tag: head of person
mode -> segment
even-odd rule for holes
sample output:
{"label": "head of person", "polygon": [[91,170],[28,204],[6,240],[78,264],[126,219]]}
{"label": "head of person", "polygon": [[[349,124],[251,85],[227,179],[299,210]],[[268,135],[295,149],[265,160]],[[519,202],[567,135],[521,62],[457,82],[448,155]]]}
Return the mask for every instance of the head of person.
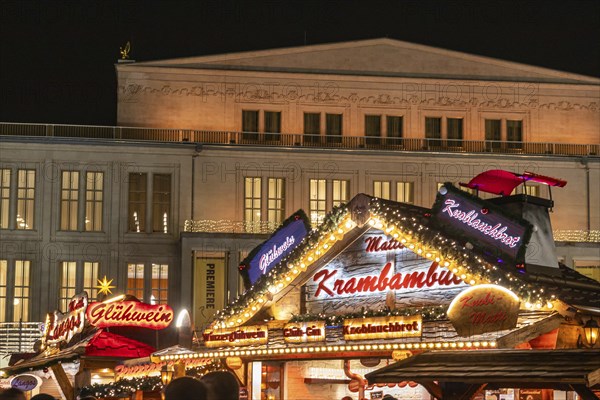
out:
{"label": "head of person", "polygon": [[226,371],[215,371],[207,374],[202,377],[201,380],[206,386],[208,390],[209,399],[230,400],[239,400],[239,384],[237,379],[234,374]]}
{"label": "head of person", "polygon": [[0,400],[26,400],[26,397],[24,392],[19,389],[15,388],[11,388],[7,389],[3,390],[5,391],[0,391]]}
{"label": "head of person", "polygon": [[31,400],[56,400],[55,397],[52,396],[48,394],[46,394],[40,393],[42,394],[33,395],[35,396],[31,397]]}
{"label": "head of person", "polygon": [[185,377],[176,378],[167,385],[163,390],[163,398],[166,400],[207,400],[207,387],[201,382],[194,378],[185,376]]}

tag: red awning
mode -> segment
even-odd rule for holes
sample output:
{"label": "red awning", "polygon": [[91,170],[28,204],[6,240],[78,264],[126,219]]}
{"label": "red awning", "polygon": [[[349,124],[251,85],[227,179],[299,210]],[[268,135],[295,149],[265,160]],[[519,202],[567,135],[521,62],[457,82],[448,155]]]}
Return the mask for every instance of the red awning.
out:
{"label": "red awning", "polygon": [[86,347],[85,354],[87,356],[116,357],[121,358],[131,358],[148,357],[156,350],[153,347],[135,340],[119,335],[101,330],[89,341]]}
{"label": "red awning", "polygon": [[460,183],[461,186],[470,188],[489,193],[505,196],[510,195],[517,186],[528,181],[536,182],[552,186],[563,187],[566,185],[566,181],[529,172],[522,174],[518,174],[503,170],[490,170],[479,174],[468,183]]}

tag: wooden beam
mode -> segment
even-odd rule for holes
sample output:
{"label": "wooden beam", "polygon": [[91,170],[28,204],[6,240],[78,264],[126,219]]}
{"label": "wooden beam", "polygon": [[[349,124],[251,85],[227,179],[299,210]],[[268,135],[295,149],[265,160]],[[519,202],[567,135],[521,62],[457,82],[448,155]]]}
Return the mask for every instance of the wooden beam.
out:
{"label": "wooden beam", "polygon": [[469,400],[473,399],[475,395],[487,386],[487,383],[467,384],[456,382],[444,382],[440,385],[442,390],[442,396],[444,400]]}
{"label": "wooden beam", "polygon": [[442,394],[442,390],[438,384],[436,382],[432,381],[419,381],[418,383],[425,387],[428,392],[434,397],[439,400],[443,399]]}
{"label": "wooden beam", "polygon": [[580,385],[574,384],[569,386],[584,400],[598,400],[598,398],[591,389],[584,385]]}
{"label": "wooden beam", "polygon": [[58,363],[51,366],[51,370],[52,370],[62,392],[66,399],[67,400],[74,400],[74,391],[73,387],[62,366],[63,365]]}
{"label": "wooden beam", "polygon": [[539,336],[555,329],[559,328],[564,319],[561,315],[557,313],[533,324],[522,327],[496,340],[497,346],[499,348],[513,348],[522,343],[527,342]]}

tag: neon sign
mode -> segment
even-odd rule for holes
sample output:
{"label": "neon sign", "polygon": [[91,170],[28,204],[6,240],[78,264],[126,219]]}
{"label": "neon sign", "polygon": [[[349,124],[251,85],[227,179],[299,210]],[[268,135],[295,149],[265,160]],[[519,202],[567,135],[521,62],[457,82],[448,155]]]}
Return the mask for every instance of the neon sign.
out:
{"label": "neon sign", "polygon": [[91,325],[101,328],[115,326],[130,326],[147,328],[157,330],[167,328],[173,320],[174,316],[174,311],[170,306],[162,304],[160,305],[152,305],[136,301],[124,301],[112,303],[96,302],[91,303],[87,309],[86,316]]}
{"label": "neon sign", "polygon": [[438,221],[439,228],[443,231],[467,235],[478,241],[477,245],[486,247],[493,251],[500,251],[516,259],[520,250],[528,238],[531,227],[529,223],[515,216],[511,216],[495,205],[475,197],[471,197],[449,184],[445,184],[441,189],[433,209],[434,219]]}
{"label": "neon sign", "polygon": [[257,247],[240,265],[240,269],[248,286],[254,285],[262,276],[266,274],[286,256],[290,254],[302,241],[308,232],[308,225],[305,217],[303,213],[299,211],[267,240]]}
{"label": "neon sign", "polygon": [[310,321],[312,322],[289,323],[285,325],[283,331],[284,341],[288,343],[303,343],[321,341],[325,340],[325,321]]}
{"label": "neon sign", "polygon": [[88,303],[88,294],[84,292],[73,297],[68,304],[68,312],[64,314],[58,311],[51,314],[47,314],[45,325],[45,329],[43,341],[49,344],[57,344],[63,341],[69,342],[75,334],[82,332],[85,324],[85,314]]}

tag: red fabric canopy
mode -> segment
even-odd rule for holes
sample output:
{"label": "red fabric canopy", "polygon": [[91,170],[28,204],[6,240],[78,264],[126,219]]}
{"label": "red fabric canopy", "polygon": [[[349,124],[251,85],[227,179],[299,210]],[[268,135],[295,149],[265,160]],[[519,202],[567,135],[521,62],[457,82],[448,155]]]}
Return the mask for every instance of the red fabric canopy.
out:
{"label": "red fabric canopy", "polygon": [[558,179],[529,172],[522,174],[518,174],[503,170],[490,170],[479,174],[468,183],[460,183],[461,186],[470,188],[489,193],[505,196],[509,196],[517,186],[527,181],[532,181],[552,186],[564,187],[567,182],[563,180]]}
{"label": "red fabric canopy", "polygon": [[155,350],[153,347],[135,340],[122,336],[101,330],[96,333],[86,346],[85,354],[88,356],[114,357],[123,358],[137,358],[150,356]]}

